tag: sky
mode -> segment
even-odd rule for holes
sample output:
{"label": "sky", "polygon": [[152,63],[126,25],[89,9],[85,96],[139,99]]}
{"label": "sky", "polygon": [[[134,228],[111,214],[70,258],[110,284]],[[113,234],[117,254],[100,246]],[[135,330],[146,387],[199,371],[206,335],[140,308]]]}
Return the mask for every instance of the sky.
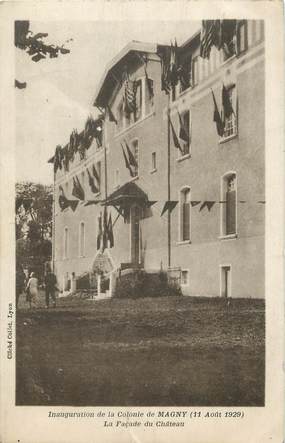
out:
{"label": "sky", "polygon": [[200,27],[200,22],[156,22],[136,21],[128,22],[84,21],[70,22],[38,22],[32,21],[29,28],[34,32],[48,32],[46,42],[61,45],[72,37],[73,41],[64,44],[71,52],[54,59],[49,59],[33,62],[25,52],[15,48],[15,58],[16,80],[27,83],[26,89],[15,89],[16,117],[16,180],[38,182],[49,185],[53,181],[52,164],[46,163],[53,155],[57,144],[64,145],[68,142],[70,134],[74,128],[82,130],[89,114],[96,115],[96,109],[92,106],[96,91],[106,65],[122,48],[132,40],[168,44],[176,38],[179,46]]}

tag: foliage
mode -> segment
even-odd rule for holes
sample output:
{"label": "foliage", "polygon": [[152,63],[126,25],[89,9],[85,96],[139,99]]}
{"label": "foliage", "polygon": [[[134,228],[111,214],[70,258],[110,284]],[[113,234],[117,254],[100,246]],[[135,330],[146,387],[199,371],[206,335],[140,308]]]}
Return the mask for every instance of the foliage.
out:
{"label": "foliage", "polygon": [[158,273],[153,274],[147,273],[142,270],[140,270],[133,273],[129,274],[123,276],[118,280],[115,292],[115,297],[120,298],[134,298],[151,297],[174,296],[181,295],[181,289],[169,284],[166,272],[161,271]]}
{"label": "foliage", "polygon": [[48,186],[29,182],[21,182],[16,184],[16,253],[17,263],[21,263],[33,267],[37,264],[41,264],[50,259],[51,253],[52,207],[53,198],[52,197],[52,186]]}
{"label": "foliage", "polygon": [[[65,45],[59,46],[52,44],[47,44],[44,40],[48,35],[48,33],[44,33],[42,32],[35,34],[30,30],[30,25],[29,21],[24,20],[18,21],[15,21],[15,26],[14,43],[16,47],[24,51],[31,57],[32,61],[37,62],[43,59],[46,59],[48,55],[50,59],[51,58],[57,58],[59,54],[67,54],[71,51],[63,46]],[[22,89],[26,88],[27,85],[26,82],[20,82],[17,80],[15,80],[15,87]],[[67,40],[71,41],[72,39]]]}

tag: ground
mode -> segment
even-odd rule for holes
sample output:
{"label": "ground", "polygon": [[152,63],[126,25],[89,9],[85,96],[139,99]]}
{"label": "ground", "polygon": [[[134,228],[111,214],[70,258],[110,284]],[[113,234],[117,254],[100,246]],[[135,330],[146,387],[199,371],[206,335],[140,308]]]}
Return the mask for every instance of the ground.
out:
{"label": "ground", "polygon": [[143,406],[260,406],[264,405],[265,347],[265,331],[264,302],[252,299],[232,300],[229,306],[223,299],[210,299],[179,296],[172,297],[91,301],[75,298],[59,299],[56,308],[44,309],[43,305],[38,309],[29,311],[22,299],[17,314],[17,340],[16,373],[17,383],[16,404],[21,405],[63,405],[94,406],[98,405]]}

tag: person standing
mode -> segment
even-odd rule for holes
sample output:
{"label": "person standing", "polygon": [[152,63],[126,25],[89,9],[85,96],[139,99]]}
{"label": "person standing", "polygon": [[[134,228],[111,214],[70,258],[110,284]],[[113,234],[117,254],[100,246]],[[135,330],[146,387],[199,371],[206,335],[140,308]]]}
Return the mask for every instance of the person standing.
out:
{"label": "person standing", "polygon": [[27,284],[26,289],[28,295],[28,299],[30,306],[31,309],[33,304],[36,307],[38,303],[38,280],[36,277],[34,272],[32,272],[29,279]]}
{"label": "person standing", "polygon": [[57,289],[57,280],[55,274],[49,269],[45,277],[45,281],[46,301],[46,308],[49,308],[49,303],[50,297],[52,298],[53,306],[54,307],[56,307],[56,299],[55,292]]}
{"label": "person standing", "polygon": [[18,306],[19,298],[21,294],[24,290],[25,286],[25,275],[23,270],[21,266],[17,266],[16,271],[16,309]]}

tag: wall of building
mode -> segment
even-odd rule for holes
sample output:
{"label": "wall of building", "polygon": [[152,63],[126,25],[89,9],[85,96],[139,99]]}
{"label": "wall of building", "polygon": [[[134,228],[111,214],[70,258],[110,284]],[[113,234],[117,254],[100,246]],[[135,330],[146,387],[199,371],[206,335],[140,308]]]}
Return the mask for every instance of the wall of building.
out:
{"label": "wall of building", "polygon": [[[264,297],[264,227],[265,205],[257,201],[265,201],[264,126],[264,49],[261,41],[263,36],[261,23],[249,22],[251,50],[220,65],[212,59],[209,63],[213,70],[204,68],[201,72],[208,73],[201,78],[199,84],[180,95],[175,102],[170,102],[170,115],[176,129],[179,121],[177,111],[191,110],[191,138],[190,155],[181,161],[178,150],[174,147],[171,135],[171,199],[178,200],[181,188],[188,185],[191,190],[191,200],[216,202],[209,212],[206,207],[200,212],[200,204],[191,208],[191,241],[181,244],[179,232],[180,220],[180,208],[178,204],[171,215],[171,266],[189,270],[189,284],[182,287],[185,295],[220,296],[220,266],[231,265],[231,297]],[[145,214],[140,224],[144,263],[145,269],[166,269],[168,264],[167,233],[167,214],[161,217],[161,211],[167,198],[167,142],[168,138],[167,117],[168,96],[161,90],[161,69],[158,57],[150,53],[147,68],[148,75],[154,82],[154,106],[142,119],[130,127],[119,131],[114,123],[106,119],[104,133],[107,152],[107,194],[111,193],[121,185],[131,180],[122,155],[121,143],[127,142],[129,146],[136,137],[139,143],[139,176],[133,180],[148,196],[149,200],[158,201]],[[60,283],[65,275],[74,271],[77,276],[90,269],[97,251],[98,217],[104,208],[99,204],[85,207],[81,202],[74,213],[69,209],[61,211],[57,202],[58,194],[57,190],[55,217],[55,267]],[[220,142],[213,119],[213,101],[210,87],[214,92],[219,106],[221,101],[221,88],[223,83],[235,83],[238,100],[238,134],[225,142]],[[221,239],[221,176],[230,171],[235,171],[237,179],[237,237]],[[115,247],[109,251],[115,266],[130,262],[130,224],[120,216],[114,224]],[[95,144],[87,152],[87,160],[74,162],[68,174],[59,171],[56,180],[56,188],[67,181],[71,183],[74,173],[79,174],[87,167],[98,161],[102,161],[102,173],[101,192],[96,198],[104,199],[105,195],[104,151],[97,149]],[[85,221],[85,257],[79,257],[79,226],[81,221]],[[63,233],[66,226],[69,230],[69,249],[67,259],[63,255]],[[139,62],[132,67],[135,71],[131,76],[136,79],[145,76],[144,66]],[[117,90],[110,105],[115,116],[122,92]],[[152,152],[156,152],[157,170],[152,172]],[[114,222],[118,214],[114,208],[109,208]],[[88,190],[88,199],[94,197]],[[89,186],[86,176],[85,189]]]}

